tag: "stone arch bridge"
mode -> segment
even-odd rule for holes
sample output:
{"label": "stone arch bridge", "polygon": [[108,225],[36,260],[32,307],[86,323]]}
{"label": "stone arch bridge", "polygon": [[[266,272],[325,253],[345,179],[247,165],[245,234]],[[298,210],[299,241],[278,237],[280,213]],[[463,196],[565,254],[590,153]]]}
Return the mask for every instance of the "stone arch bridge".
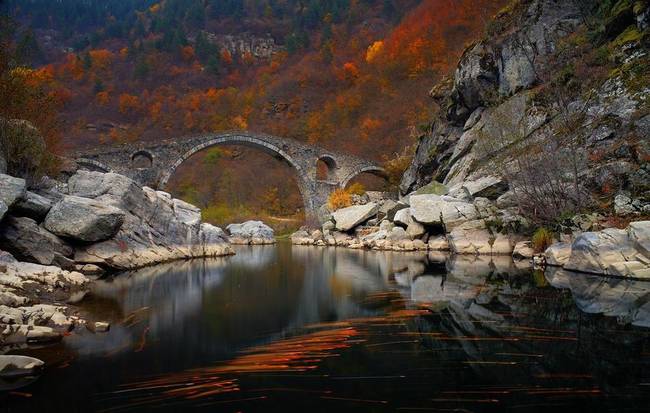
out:
{"label": "stone arch bridge", "polygon": [[[231,144],[257,148],[289,164],[297,173],[299,188],[304,201],[305,213],[308,218],[318,217],[317,209],[326,202],[330,193],[337,188],[343,188],[356,176],[365,172],[385,177],[385,171],[377,164],[357,157],[327,150],[290,139],[245,131],[230,131],[232,132],[215,133],[181,139],[171,139],[153,142],[146,142],[107,147],[98,147],[91,150],[75,152],[73,156],[79,167],[106,172],[116,172],[130,177],[140,184],[163,190],[176,169],[185,161],[197,152],[213,146]],[[327,168],[327,176],[318,176],[318,164],[320,160]]]}

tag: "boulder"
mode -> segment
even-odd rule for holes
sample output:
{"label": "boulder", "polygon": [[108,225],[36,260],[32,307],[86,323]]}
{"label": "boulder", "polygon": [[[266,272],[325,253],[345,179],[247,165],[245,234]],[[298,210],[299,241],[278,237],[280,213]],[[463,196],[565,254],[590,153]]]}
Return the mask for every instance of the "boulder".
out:
{"label": "boulder", "polygon": [[8,377],[29,376],[37,374],[41,372],[44,366],[44,362],[36,358],[19,355],[0,355],[0,377]]}
{"label": "boulder", "polygon": [[446,237],[444,236],[439,236],[435,237],[431,237],[428,242],[428,249],[434,251],[448,251],[449,249],[449,243]]}
{"label": "boulder", "polygon": [[608,275],[625,276],[637,276],[636,271],[640,272],[639,277],[647,266],[635,257],[638,253],[629,237],[627,231],[611,228],[598,232],[586,232],[577,237],[572,245],[570,257],[564,266],[565,269],[575,271]]}
{"label": "boulder", "polygon": [[332,213],[335,224],[336,230],[346,232],[361,224],[377,214],[377,204],[372,202],[362,205],[358,205],[340,209]]}
{"label": "boulder", "polygon": [[559,243],[555,243],[548,247],[544,253],[546,260],[546,265],[557,266],[564,266],[568,260],[571,254],[571,243],[560,242]]}
{"label": "boulder", "polygon": [[4,202],[8,209],[12,209],[15,202],[25,197],[26,192],[26,183],[24,179],[4,174],[0,174],[0,201]]}
{"label": "boulder", "polygon": [[274,232],[272,228],[260,221],[255,221],[251,220],[240,224],[229,224],[226,228],[231,237],[231,242],[237,244],[249,244],[253,245],[270,244],[275,243]]}
{"label": "boulder", "polygon": [[478,212],[472,204],[449,197],[442,197],[434,195],[414,195],[410,197],[411,208],[410,208],[413,219],[425,225],[444,225],[448,231],[465,222],[477,219],[479,216]]}
{"label": "boulder", "polygon": [[534,255],[534,251],[530,241],[519,241],[515,246],[512,254],[514,258],[519,259],[531,259]]}
{"label": "boulder", "polygon": [[404,229],[400,227],[394,227],[386,237],[388,240],[392,241],[396,241],[409,240],[410,238]]}
{"label": "boulder", "polygon": [[49,199],[36,193],[30,191],[26,191],[26,194],[16,202],[14,207],[16,216],[17,215],[25,216],[41,222],[43,220],[53,205],[53,202]]}
{"label": "boulder", "polygon": [[438,195],[445,195],[449,193],[449,188],[445,185],[436,181],[433,181],[415,191],[415,195],[431,194]]}
{"label": "boulder", "polygon": [[172,202],[174,213],[178,221],[186,225],[191,226],[199,225],[201,222],[201,212],[200,208],[181,200],[177,199],[173,199]]}
{"label": "boulder", "polygon": [[512,241],[506,235],[500,234],[495,235],[488,231],[483,220],[475,220],[466,222],[456,227],[449,233],[447,237],[451,251],[457,254],[480,255],[499,255],[512,254],[513,250]]}
{"label": "boulder", "polygon": [[650,259],[650,221],[639,221],[630,223],[627,229],[629,239],[633,243],[633,247],[642,254],[646,258]]}
{"label": "boulder", "polygon": [[6,213],[7,213],[8,209],[7,205],[3,202],[5,201],[0,200],[0,219],[1,221]]}
{"label": "boulder", "polygon": [[59,236],[85,242],[93,242],[102,241],[111,238],[118,232],[124,221],[125,213],[119,209],[91,199],[74,196],[66,196],[53,206],[45,218],[44,227],[51,232]]}
{"label": "boulder", "polygon": [[508,184],[498,177],[489,175],[473,180],[467,180],[462,183],[451,188],[450,193],[453,196],[464,188],[471,197],[481,197],[495,200],[506,192],[508,191]]}
{"label": "boulder", "polygon": [[417,222],[412,220],[408,225],[406,231],[409,236],[413,239],[418,238],[422,236],[426,233],[426,231],[425,227],[421,224]]}
{"label": "boulder", "polygon": [[45,265],[49,265],[56,264],[61,262],[61,257],[71,257],[73,254],[73,249],[62,240],[53,234],[40,227],[34,220],[24,217],[8,217],[4,222],[0,230],[0,244],[2,248],[10,252],[15,256],[22,260]]}
{"label": "boulder", "polygon": [[386,220],[392,221],[396,213],[401,210],[408,207],[408,206],[402,203],[389,199],[383,202],[378,209],[377,216],[379,220],[388,219]]}
{"label": "boulder", "polygon": [[310,236],[308,232],[304,230],[299,230],[291,235],[291,241],[293,245],[310,245],[314,243],[314,241]]}
{"label": "boulder", "polygon": [[412,221],[411,212],[409,208],[405,208],[398,211],[394,216],[393,220],[394,224],[399,225],[405,227],[407,227],[410,222]]}
{"label": "boulder", "polygon": [[220,228],[208,223],[201,223],[199,229],[199,241],[202,248],[202,255],[207,257],[223,255],[223,248],[227,242],[227,234]]}

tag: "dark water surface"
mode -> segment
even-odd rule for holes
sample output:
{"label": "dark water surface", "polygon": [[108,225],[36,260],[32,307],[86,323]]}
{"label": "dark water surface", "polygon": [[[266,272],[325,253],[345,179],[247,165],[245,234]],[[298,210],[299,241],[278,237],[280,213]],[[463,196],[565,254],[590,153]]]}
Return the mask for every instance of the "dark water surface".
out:
{"label": "dark water surface", "polygon": [[239,249],[235,257],[166,264],[100,282],[82,306],[98,318],[113,321],[109,334],[73,333],[56,346],[22,352],[44,359],[49,367],[36,382],[0,399],[2,412],[172,411],[204,410],[213,412],[288,411],[574,411],[648,411],[650,407],[650,283],[599,278],[562,272],[534,273],[506,258],[446,257],[438,254],[394,253],[282,245]]}

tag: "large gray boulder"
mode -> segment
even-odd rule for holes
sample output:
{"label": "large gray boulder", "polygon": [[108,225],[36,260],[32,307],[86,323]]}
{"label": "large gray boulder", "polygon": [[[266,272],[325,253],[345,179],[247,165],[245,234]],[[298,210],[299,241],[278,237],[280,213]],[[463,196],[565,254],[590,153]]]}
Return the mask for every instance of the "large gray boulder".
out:
{"label": "large gray boulder", "polygon": [[74,196],[66,196],[51,208],[44,221],[44,227],[51,232],[62,237],[84,242],[96,242],[106,240],[112,237],[118,232],[124,221],[125,217],[124,211],[96,200]]}
{"label": "large gray boulder", "polygon": [[17,215],[26,216],[39,221],[43,220],[53,205],[53,203],[50,199],[30,191],[27,191],[24,197],[19,199],[16,203],[14,208]]}
{"label": "large gray boulder", "polygon": [[230,234],[230,241],[234,244],[250,244],[255,245],[275,243],[274,232],[272,228],[260,221],[251,220],[240,224],[231,224],[226,227],[227,232]]}
{"label": "large gray boulder", "polygon": [[24,197],[26,193],[26,183],[24,179],[4,174],[0,174],[0,201],[4,202],[7,208],[11,209],[17,201]]}
{"label": "large gray boulder", "polygon": [[560,243],[555,243],[548,247],[544,253],[546,260],[546,264],[552,266],[564,266],[570,258],[571,254],[571,244],[566,242],[558,242]]}
{"label": "large gray boulder", "polygon": [[508,189],[507,183],[497,176],[488,175],[483,177],[472,180],[467,180],[462,183],[455,186],[450,190],[450,195],[455,196],[454,194],[466,191],[472,198],[481,197],[486,198],[491,200],[495,200],[505,193]]}
{"label": "large gray boulder", "polygon": [[377,203],[371,202],[364,205],[356,205],[340,209],[332,213],[332,217],[335,223],[336,229],[339,231],[347,232],[371,218],[377,213]]}
{"label": "large gray boulder", "polygon": [[450,197],[433,195],[414,195],[410,197],[411,213],[414,220],[426,225],[444,225],[448,231],[465,222],[475,220],[480,216],[474,205]]}
{"label": "large gray boulder", "polygon": [[4,222],[0,230],[0,245],[4,250],[8,251],[18,258],[25,261],[33,262],[44,265],[58,264],[62,261],[61,257],[71,257],[73,254],[73,249],[62,240],[53,234],[40,227],[34,220],[26,217],[13,217],[9,216]]}
{"label": "large gray boulder", "polygon": [[650,221],[636,222],[625,230],[610,228],[597,232],[586,232],[577,237],[572,245],[571,256],[563,267],[567,270],[616,276],[642,278],[650,278],[650,258],[644,249],[643,245],[647,246],[647,241],[650,231]]}

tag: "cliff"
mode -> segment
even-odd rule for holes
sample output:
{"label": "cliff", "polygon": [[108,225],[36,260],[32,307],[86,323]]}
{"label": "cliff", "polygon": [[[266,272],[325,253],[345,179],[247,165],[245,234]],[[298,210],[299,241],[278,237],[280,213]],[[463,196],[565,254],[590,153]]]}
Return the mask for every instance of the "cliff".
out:
{"label": "cliff", "polygon": [[403,196],[436,180],[450,187],[491,174],[500,179],[509,187],[510,200],[521,208],[523,213],[540,223],[548,223],[563,215],[587,211],[639,216],[650,212],[650,146],[648,142],[650,128],[648,40],[649,6],[647,1],[630,1],[606,2],[586,1],[520,0],[501,10],[488,27],[488,35],[465,50],[452,78],[435,86],[430,93],[439,113],[421,136],[413,161],[401,180],[400,190]]}

